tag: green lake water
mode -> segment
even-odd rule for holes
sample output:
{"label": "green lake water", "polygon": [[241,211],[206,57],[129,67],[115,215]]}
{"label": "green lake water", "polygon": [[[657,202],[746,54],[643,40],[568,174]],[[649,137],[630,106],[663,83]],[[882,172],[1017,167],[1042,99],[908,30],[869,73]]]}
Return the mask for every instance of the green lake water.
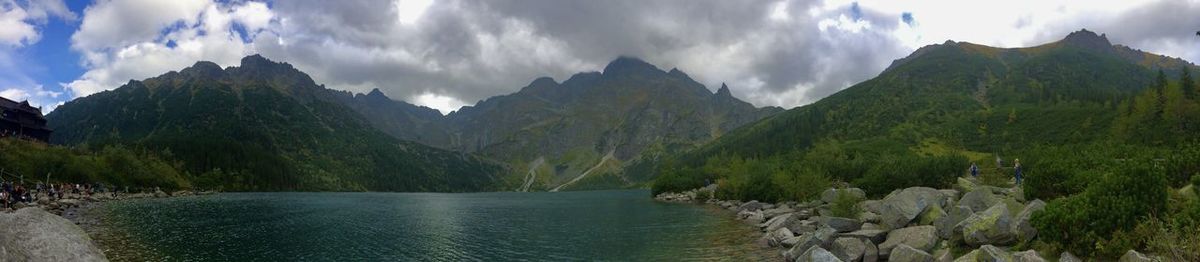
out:
{"label": "green lake water", "polygon": [[565,261],[588,260],[628,261],[724,260],[748,261],[773,260],[777,252],[756,247],[754,229],[733,219],[731,213],[708,206],[654,202],[646,190],[622,190],[551,193],[227,193],[211,196],[136,200],[111,202],[93,211],[103,216],[99,230],[89,230],[110,259],[120,261],[162,260],[167,261],[467,261],[487,260],[508,261]]}

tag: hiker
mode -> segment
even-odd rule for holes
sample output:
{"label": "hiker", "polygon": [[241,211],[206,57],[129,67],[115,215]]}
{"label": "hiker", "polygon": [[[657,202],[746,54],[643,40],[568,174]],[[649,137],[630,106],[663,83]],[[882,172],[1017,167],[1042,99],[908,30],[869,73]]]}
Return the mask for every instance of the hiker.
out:
{"label": "hiker", "polygon": [[1022,173],[1021,166],[1019,160],[1020,159],[1014,159],[1014,164],[1015,174],[1016,184],[1020,186],[1022,179]]}
{"label": "hiker", "polygon": [[970,167],[970,172],[973,178],[974,177],[978,177],[979,170],[977,165],[973,162]]}

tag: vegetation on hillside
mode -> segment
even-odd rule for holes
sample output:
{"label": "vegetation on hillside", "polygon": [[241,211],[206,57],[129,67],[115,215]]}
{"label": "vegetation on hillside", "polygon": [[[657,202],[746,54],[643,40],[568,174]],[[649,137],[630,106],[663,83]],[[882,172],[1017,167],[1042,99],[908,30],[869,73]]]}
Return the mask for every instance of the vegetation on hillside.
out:
{"label": "vegetation on hillside", "polygon": [[9,138],[0,138],[0,166],[6,175],[2,180],[11,181],[24,180],[27,185],[39,182],[62,183],[101,183],[112,186],[127,187],[134,189],[151,189],[157,187],[163,190],[190,189],[196,185],[191,181],[197,178],[188,173],[180,171],[181,163],[169,159],[170,152],[154,152],[114,145],[91,149],[87,148],[71,148]]}

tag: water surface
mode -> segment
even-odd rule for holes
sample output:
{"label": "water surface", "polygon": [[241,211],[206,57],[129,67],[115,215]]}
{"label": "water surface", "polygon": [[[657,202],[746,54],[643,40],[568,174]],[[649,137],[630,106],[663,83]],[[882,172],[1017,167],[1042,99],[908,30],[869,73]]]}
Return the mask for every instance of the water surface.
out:
{"label": "water surface", "polygon": [[405,260],[409,261],[520,260],[553,261],[576,260],[771,260],[775,252],[755,247],[753,228],[732,219],[732,214],[707,206],[653,202],[646,190],[550,193],[481,193],[459,194],[425,193],[227,193],[210,196],[122,201],[109,203],[94,212],[103,215],[100,230],[91,230],[109,258],[115,260],[192,260],[241,261],[352,260],[356,261]]}

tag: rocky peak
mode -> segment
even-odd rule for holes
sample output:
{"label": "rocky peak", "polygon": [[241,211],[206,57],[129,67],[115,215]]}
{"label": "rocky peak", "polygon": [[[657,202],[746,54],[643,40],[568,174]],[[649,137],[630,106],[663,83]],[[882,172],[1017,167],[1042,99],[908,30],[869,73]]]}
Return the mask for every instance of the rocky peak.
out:
{"label": "rocky peak", "polygon": [[179,72],[185,75],[192,76],[214,78],[218,78],[224,74],[223,69],[218,65],[212,62],[206,61],[199,61],[192,66],[184,69]]}
{"label": "rocky peak", "polygon": [[715,94],[715,96],[720,97],[732,97],[731,92],[727,85],[723,82],[720,88],[719,88]]}
{"label": "rocky peak", "polygon": [[1079,31],[1073,32],[1066,36],[1061,42],[1067,45],[1100,51],[1108,51],[1113,49],[1113,46],[1104,34],[1098,35],[1095,33],[1086,29],[1082,29]]}
{"label": "rocky peak", "polygon": [[375,88],[365,95],[369,98],[376,99],[380,98],[384,99],[388,99],[390,100],[391,99],[384,94],[377,88]]}
{"label": "rocky peak", "polygon": [[624,56],[621,56],[609,63],[605,68],[603,74],[606,76],[652,72],[663,73],[657,67],[637,58]]}

